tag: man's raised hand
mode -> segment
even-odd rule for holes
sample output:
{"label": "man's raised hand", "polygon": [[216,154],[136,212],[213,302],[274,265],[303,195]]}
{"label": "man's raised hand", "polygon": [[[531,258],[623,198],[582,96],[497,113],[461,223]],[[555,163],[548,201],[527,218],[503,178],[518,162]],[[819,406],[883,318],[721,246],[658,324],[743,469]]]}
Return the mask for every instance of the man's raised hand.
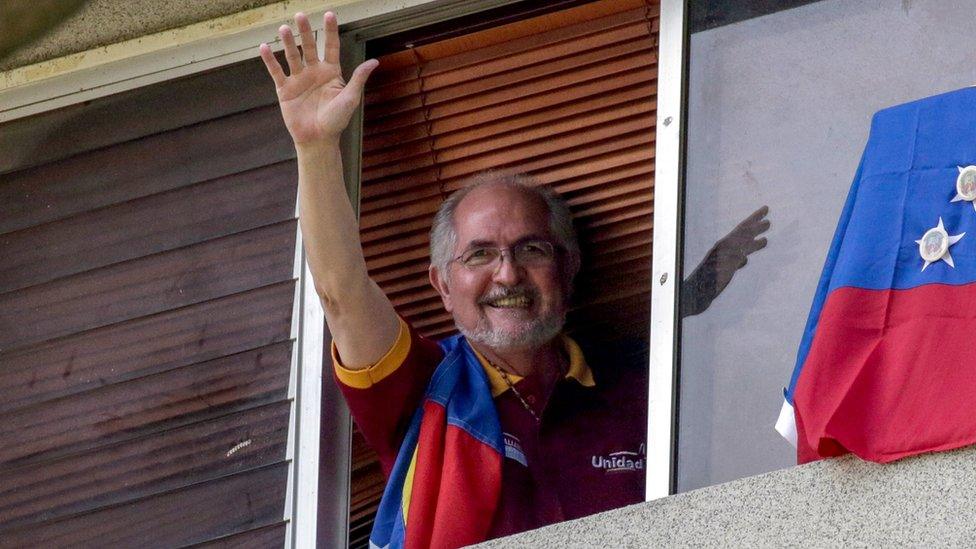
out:
{"label": "man's raised hand", "polygon": [[296,13],[295,20],[302,39],[303,50],[299,52],[290,27],[283,24],[278,30],[283,44],[289,75],[285,73],[267,44],[260,44],[260,53],[269,73],[274,81],[284,122],[295,143],[302,144],[336,140],[347,125],[361,98],[366,80],[379,63],[375,60],[368,60],[356,68],[348,83],[343,80],[340,64],[338,25],[335,15],[327,11],[324,15],[325,60],[319,59],[311,26],[305,13]]}

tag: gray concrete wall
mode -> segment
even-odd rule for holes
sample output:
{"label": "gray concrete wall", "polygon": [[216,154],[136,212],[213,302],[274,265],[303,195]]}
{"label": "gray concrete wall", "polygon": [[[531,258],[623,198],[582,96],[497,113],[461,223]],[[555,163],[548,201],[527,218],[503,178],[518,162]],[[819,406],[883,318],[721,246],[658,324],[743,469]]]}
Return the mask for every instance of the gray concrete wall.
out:
{"label": "gray concrete wall", "polygon": [[0,63],[0,71],[6,70],[143,36],[235,13],[280,1],[276,0],[208,0],[204,2],[193,0],[89,0],[81,9],[62,24],[40,39],[20,49]]}
{"label": "gray concrete wall", "polygon": [[754,255],[707,312],[684,320],[683,330],[678,467],[679,492],[790,466],[795,462],[793,450],[773,429],[793,367],[797,348],[832,234],[867,137],[872,114],[881,108],[976,83],[976,44],[973,40],[976,2],[935,0],[826,0],[696,34],[691,37],[687,191],[685,235],[686,269],[694,268],[714,241],[728,232],[737,222],[764,203],[770,206],[769,246]]}
{"label": "gray concrete wall", "polygon": [[976,449],[969,449],[917,457],[886,465],[867,463],[850,457],[823,461],[705,488],[651,502],[620,509],[481,544],[488,548],[647,547],[775,547],[798,546],[829,547],[976,547]]}

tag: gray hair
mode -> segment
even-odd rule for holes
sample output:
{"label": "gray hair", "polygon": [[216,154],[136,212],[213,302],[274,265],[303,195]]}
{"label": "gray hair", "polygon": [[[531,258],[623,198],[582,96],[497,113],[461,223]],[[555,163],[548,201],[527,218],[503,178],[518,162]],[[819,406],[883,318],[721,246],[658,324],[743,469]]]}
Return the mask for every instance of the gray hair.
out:
{"label": "gray hair", "polygon": [[565,201],[552,190],[541,185],[537,180],[525,174],[486,171],[476,175],[469,179],[466,185],[453,193],[443,202],[435,216],[430,231],[430,248],[431,264],[441,272],[446,273],[457,244],[457,235],[454,224],[454,214],[459,203],[473,190],[485,185],[502,185],[515,188],[540,199],[544,202],[549,213],[549,221],[550,231],[556,242],[568,255],[570,259],[568,265],[572,272],[565,273],[567,286],[575,274],[579,264],[580,251],[572,221],[572,215]]}

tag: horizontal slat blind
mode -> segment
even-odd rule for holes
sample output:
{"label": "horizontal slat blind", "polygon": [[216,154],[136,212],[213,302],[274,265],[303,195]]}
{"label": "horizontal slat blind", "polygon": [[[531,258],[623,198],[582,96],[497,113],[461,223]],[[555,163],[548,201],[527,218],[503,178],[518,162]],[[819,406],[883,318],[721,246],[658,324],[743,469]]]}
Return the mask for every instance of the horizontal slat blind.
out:
{"label": "horizontal slat blind", "polygon": [[285,459],[291,409],[288,388],[294,342],[291,338],[297,225],[294,149],[280,119],[274,91],[260,60],[255,60],[0,126],[0,146],[6,147],[0,166],[0,429],[0,546],[176,546],[212,542],[214,546],[284,543],[283,517],[288,463]]}
{"label": "horizontal slat blind", "polygon": [[[572,318],[582,318],[595,302],[627,302],[647,291],[647,284],[632,284],[635,273],[620,271],[630,262],[643,262],[636,271],[649,268],[653,189],[656,86],[657,6],[637,1],[599,3],[508,25],[504,33],[496,29],[386,56],[367,90],[364,141],[361,228],[369,269],[403,315],[426,334],[439,338],[452,332],[453,324],[426,279],[429,222],[440,203],[468,177],[486,169],[501,168],[528,172],[560,192],[571,204],[586,254],[577,289],[579,306]],[[493,43],[492,32],[506,36],[505,42]],[[455,41],[462,41],[469,49],[461,51]],[[647,328],[635,326],[627,334]],[[599,9],[601,17],[588,18]]]}
{"label": "horizontal slat blind", "polygon": [[[648,328],[656,114],[658,12],[657,2],[606,0],[385,56],[367,88],[363,144],[361,235],[370,273],[391,299],[399,312],[424,334],[438,339],[454,332],[453,323],[427,279],[429,226],[438,205],[469,177],[489,168],[527,172],[558,191],[572,207],[583,250],[583,269],[576,282],[576,304],[570,316],[569,331],[583,327],[601,341],[637,336],[645,337]],[[376,507],[378,467],[369,464],[370,454],[355,443],[352,516],[354,539],[360,519]]]}

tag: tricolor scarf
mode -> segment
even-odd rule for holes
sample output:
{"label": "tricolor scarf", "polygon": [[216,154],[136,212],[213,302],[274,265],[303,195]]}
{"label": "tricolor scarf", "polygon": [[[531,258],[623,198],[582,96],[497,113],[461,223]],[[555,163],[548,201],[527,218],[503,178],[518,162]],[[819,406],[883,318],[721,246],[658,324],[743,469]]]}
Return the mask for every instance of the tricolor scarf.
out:
{"label": "tricolor scarf", "polygon": [[484,370],[463,336],[457,335],[439,343],[446,354],[435,371],[398,453],[379,507],[370,539],[371,548],[453,548],[484,541],[491,525],[501,492],[501,475],[504,450],[501,427]]}
{"label": "tricolor scarf", "polygon": [[976,130],[976,88],[969,88],[881,110],[873,119],[870,136],[828,253],[777,428],[796,443],[799,463],[851,452],[866,460],[885,462],[924,452],[950,449],[976,443],[976,413],[972,413],[976,390]]}

